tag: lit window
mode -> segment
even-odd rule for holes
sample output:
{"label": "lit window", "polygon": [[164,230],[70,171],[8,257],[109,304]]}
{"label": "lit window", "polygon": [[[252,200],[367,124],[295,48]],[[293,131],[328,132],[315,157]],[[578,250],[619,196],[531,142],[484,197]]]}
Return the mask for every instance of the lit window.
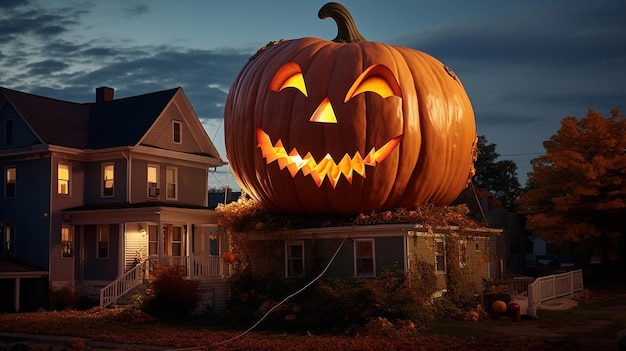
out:
{"label": "lit window", "polygon": [[5,186],[5,198],[15,198],[16,196],[16,167],[7,167],[6,169]]}
{"label": "lit window", "polygon": [[176,200],[177,198],[177,168],[171,167],[167,167],[166,172],[166,198]]}
{"label": "lit window", "polygon": [[58,195],[69,195],[70,181],[70,168],[68,164],[60,163],[58,165]]}
{"label": "lit window", "polygon": [[5,145],[9,145],[13,144],[14,134],[14,125],[13,120],[6,120],[5,123]]}
{"label": "lit window", "polygon": [[109,238],[109,225],[98,225],[97,234],[97,258],[109,258],[109,247],[110,243]]}
{"label": "lit window", "polygon": [[304,243],[301,241],[294,242],[286,242],[286,277],[300,277],[304,275]]}
{"label": "lit window", "polygon": [[177,121],[173,121],[173,142],[176,143],[181,143],[182,141],[182,136],[181,134],[182,126],[181,122]]}
{"label": "lit window", "polygon": [[104,164],[102,169],[103,173],[103,182],[102,197],[112,197],[114,194],[114,164]]}
{"label": "lit window", "polygon": [[158,166],[152,165],[148,165],[147,172],[148,197],[158,197],[160,194],[160,190],[158,187],[158,177],[159,171]]}
{"label": "lit window", "polygon": [[445,244],[443,240],[441,239],[436,239],[435,242],[435,260],[436,272],[439,273],[444,273],[446,272],[445,261],[446,263],[445,254]]}
{"label": "lit window", "polygon": [[171,246],[172,248],[172,256],[183,256],[183,251],[182,246],[183,242],[182,235],[182,227],[178,226],[174,226],[172,232]]}
{"label": "lit window", "polygon": [[15,227],[13,226],[5,226],[5,239],[6,237],[4,251],[6,256],[9,257],[13,257],[15,253]]}
{"label": "lit window", "polygon": [[358,239],[354,241],[355,270],[355,275],[360,276],[364,276],[371,277],[375,276],[374,243],[374,239]]}
{"label": "lit window", "polygon": [[62,253],[62,257],[72,257],[73,255],[73,239],[71,234],[70,227],[66,225],[63,225],[61,229],[61,241]]}

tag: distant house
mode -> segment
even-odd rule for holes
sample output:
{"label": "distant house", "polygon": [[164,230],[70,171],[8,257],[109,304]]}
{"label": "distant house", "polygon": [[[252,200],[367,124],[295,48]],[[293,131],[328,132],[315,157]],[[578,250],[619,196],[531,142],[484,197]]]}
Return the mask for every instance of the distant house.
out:
{"label": "distant house", "polygon": [[492,228],[497,228],[501,230],[502,234],[492,240],[490,248],[493,255],[490,268],[491,272],[491,276],[495,279],[506,279],[516,275],[522,275],[527,272],[527,253],[532,250],[529,238],[520,219],[519,215],[506,209],[502,209],[496,196],[491,191],[476,189],[466,188],[455,201],[457,203],[465,203],[469,208],[471,213],[474,217],[483,219]]}
{"label": "distant house", "polygon": [[[133,269],[141,262],[141,269],[147,269],[149,263],[166,262],[183,264],[187,267],[190,277],[204,280],[214,285],[208,288],[214,304],[227,289],[226,269],[219,258],[227,243],[216,232],[216,213],[208,204],[208,169],[225,165],[181,88],[172,89],[114,100],[114,90],[107,87],[97,88],[95,103],[75,103],[48,98],[0,87],[0,171],[3,177],[0,192],[0,216],[3,232],[0,256],[15,259],[41,268],[47,274],[51,290],[69,286],[84,294],[97,296],[107,304],[116,301],[121,288],[138,279]],[[19,301],[19,275],[12,275],[16,296]]]}

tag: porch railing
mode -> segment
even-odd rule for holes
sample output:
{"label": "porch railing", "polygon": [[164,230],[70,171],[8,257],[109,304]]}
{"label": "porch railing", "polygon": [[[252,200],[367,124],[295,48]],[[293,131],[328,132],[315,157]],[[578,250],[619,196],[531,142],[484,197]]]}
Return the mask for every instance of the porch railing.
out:
{"label": "porch railing", "polygon": [[143,283],[144,277],[148,267],[148,260],[144,260],[132,268],[119,278],[100,290],[100,306],[105,307],[116,303],[118,299],[135,287]]}
{"label": "porch railing", "polygon": [[[143,261],[107,286],[100,290],[100,307],[106,307],[117,302],[123,295],[127,293],[135,287],[143,283],[144,278],[149,270],[158,266],[158,258],[155,256],[151,256]],[[189,278],[198,278],[223,277],[227,274],[226,270],[226,266],[220,258],[220,256],[212,255],[208,256],[165,256],[162,264],[177,265],[181,265],[185,267]]]}
{"label": "porch railing", "polygon": [[208,255],[210,256],[171,256],[165,257],[165,262],[171,265],[180,265],[186,268],[187,273],[190,278],[201,277],[221,277],[225,274],[223,261],[220,258],[220,256]]}
{"label": "porch railing", "polygon": [[552,275],[538,278],[528,286],[528,314],[532,317],[536,317],[536,311],[541,302],[560,297],[566,296],[583,290],[583,279],[582,270],[569,271],[571,272]]}

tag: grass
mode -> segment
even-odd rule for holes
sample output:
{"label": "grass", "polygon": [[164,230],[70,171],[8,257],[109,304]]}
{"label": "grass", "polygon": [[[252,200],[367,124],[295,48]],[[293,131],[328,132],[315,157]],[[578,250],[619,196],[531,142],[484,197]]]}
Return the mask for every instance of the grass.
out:
{"label": "grass", "polygon": [[[329,349],[362,350],[427,350],[432,351],[453,349],[458,351],[479,349],[485,351],[506,349],[514,351],[540,349],[544,351],[555,350],[582,350],[590,348],[576,339],[582,337],[601,337],[610,340],[626,323],[626,308],[615,310],[611,313],[597,312],[616,306],[626,306],[626,289],[622,290],[591,292],[588,297],[580,297],[578,307],[564,311],[539,310],[539,318],[535,320],[524,319],[517,323],[502,320],[490,319],[476,323],[447,319],[438,319],[424,332],[408,332],[373,335],[317,335],[297,333],[255,331],[242,335],[243,329],[226,329],[217,321],[198,319],[183,321],[164,321],[154,320],[141,314],[130,315],[123,310],[102,309],[96,308],[85,311],[43,311],[31,313],[0,314],[0,331],[7,332],[57,335],[115,342],[129,345],[136,344],[158,345],[176,348],[188,348],[222,350],[238,349],[243,350],[320,350]],[[569,330],[563,338],[546,338],[509,336],[503,335],[499,327],[516,328],[521,326],[539,328],[552,331]],[[125,346],[128,351],[132,346]]]}

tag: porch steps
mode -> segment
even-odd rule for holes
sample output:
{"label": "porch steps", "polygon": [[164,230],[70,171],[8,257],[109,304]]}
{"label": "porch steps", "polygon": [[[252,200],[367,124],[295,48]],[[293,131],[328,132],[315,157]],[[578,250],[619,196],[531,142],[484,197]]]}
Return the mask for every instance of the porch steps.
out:
{"label": "porch steps", "polygon": [[121,306],[125,306],[133,304],[133,297],[138,294],[146,297],[147,293],[148,281],[144,281],[144,282],[136,286],[129,291],[118,299],[113,305]]}

